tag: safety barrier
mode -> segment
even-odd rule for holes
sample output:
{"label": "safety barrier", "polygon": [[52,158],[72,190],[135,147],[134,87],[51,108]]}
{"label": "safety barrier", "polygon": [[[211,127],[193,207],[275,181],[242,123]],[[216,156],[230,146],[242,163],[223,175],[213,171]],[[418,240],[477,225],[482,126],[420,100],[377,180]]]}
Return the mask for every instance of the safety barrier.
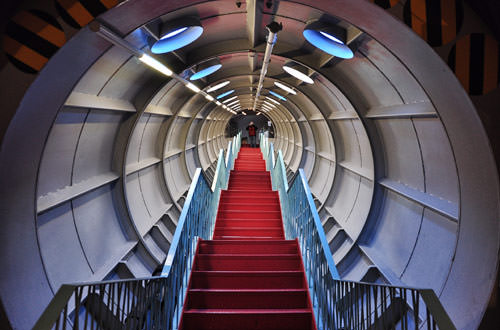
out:
{"label": "safety barrier", "polygon": [[422,329],[456,329],[433,290],[340,280],[326,237],[303,170],[302,168],[289,187],[286,175],[286,169],[280,149],[276,158],[273,144],[262,134],[260,138],[260,146],[266,161],[266,168],[270,171],[273,188],[279,191],[286,239],[299,239],[301,251],[315,312],[315,317],[318,329],[330,330],[335,329]]}
{"label": "safety barrier", "polygon": [[229,174],[241,144],[241,132],[229,142],[225,158],[222,148],[219,153],[217,167],[211,188],[198,167],[196,171],[177,225],[161,276],[138,279],[69,284],[62,285],[35,325],[33,329],[69,328],[80,329],[177,329],[197,243],[199,238],[211,239],[213,232],[221,189],[227,188]]}

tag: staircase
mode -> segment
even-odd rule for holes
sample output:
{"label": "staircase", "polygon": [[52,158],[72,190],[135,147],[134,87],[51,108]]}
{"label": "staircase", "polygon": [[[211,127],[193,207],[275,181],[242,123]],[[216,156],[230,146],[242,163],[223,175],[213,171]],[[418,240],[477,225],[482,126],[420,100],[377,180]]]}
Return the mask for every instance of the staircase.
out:
{"label": "staircase", "polygon": [[260,149],[254,148],[242,147],[235,162],[234,169],[231,173],[227,190],[222,190],[213,239],[199,241],[189,282],[187,294],[179,329],[216,329],[220,330],[249,329],[316,329],[306,278],[297,240],[285,240],[284,236],[278,192],[272,191],[270,175],[266,170]]}

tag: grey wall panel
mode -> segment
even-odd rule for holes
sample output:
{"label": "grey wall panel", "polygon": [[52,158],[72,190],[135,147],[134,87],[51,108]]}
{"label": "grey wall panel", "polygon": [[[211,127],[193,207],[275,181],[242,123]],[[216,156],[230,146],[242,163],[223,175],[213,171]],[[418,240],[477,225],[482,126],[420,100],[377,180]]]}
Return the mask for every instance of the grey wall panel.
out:
{"label": "grey wall panel", "polygon": [[112,193],[113,185],[107,185],[75,199],[72,203],[76,226],[80,240],[92,269],[96,272],[103,266],[119,256],[119,253],[128,242],[123,231],[117,214],[114,208]]}
{"label": "grey wall panel", "polygon": [[98,59],[79,81],[77,85],[75,86],[74,91],[94,95],[98,95],[111,76],[128,60],[131,58],[130,53],[120,47],[113,46]]}
{"label": "grey wall panel", "polygon": [[422,225],[414,251],[406,269],[401,279],[410,286],[431,288],[439,295],[441,292],[450,269],[455,252],[458,224],[428,209],[425,209]]}
{"label": "grey wall panel", "polygon": [[188,189],[191,182],[189,175],[185,167],[185,162],[182,155],[178,154],[171,157],[164,161],[164,170],[168,188],[172,197],[174,198],[174,201],[179,201],[178,200],[184,193]]}
{"label": "grey wall panel", "polygon": [[413,126],[411,120],[401,119],[389,119],[387,120],[377,120],[376,124],[384,145],[385,157],[387,162],[386,167],[386,176],[391,179],[398,181],[417,189],[421,191],[425,191],[424,182],[424,177],[422,161],[420,151],[416,134]]}
{"label": "grey wall panel", "polygon": [[84,281],[91,277],[92,273],[81,246],[80,241],[75,226],[71,204],[66,203],[60,206],[40,215],[37,220],[37,233],[40,252],[43,260],[44,268],[53,292],[57,291],[60,285],[66,283],[71,282]]}
{"label": "grey wall panel", "polygon": [[148,233],[144,238],[144,244],[154,257],[156,259],[163,263],[167,255],[168,251],[167,249],[163,248],[162,247],[162,246],[158,244],[151,234]]}
{"label": "grey wall panel", "polygon": [[328,199],[324,204],[335,219],[342,227],[346,226],[346,223],[356,201],[360,187],[360,183],[361,177],[358,175],[341,167],[337,167],[332,190]]}
{"label": "grey wall panel", "polygon": [[151,115],[146,125],[144,133],[142,137],[142,141],[140,151],[139,159],[142,160],[150,158],[158,158],[162,150],[158,148],[158,142],[160,129],[162,125],[168,119],[163,116]]}
{"label": "grey wall panel", "polygon": [[369,173],[369,178],[374,178],[374,164],[372,148],[365,128],[360,120],[352,120],[351,122],[355,131],[358,143],[358,146],[360,151],[361,159],[360,165],[364,172]]}
{"label": "grey wall panel", "polygon": [[92,177],[108,172],[112,171],[112,161],[115,138],[117,132],[120,124],[124,117],[121,113],[106,111],[91,111],[88,116],[81,133],[77,148],[74,164],[73,175],[73,183],[79,182]]}
{"label": "grey wall panel", "polygon": [[[458,175],[456,169],[455,160],[445,131],[441,123],[438,119],[430,118],[422,118],[418,119],[412,119],[418,136],[424,162],[425,176],[426,192],[457,204],[459,203]],[[441,143],[436,143],[436,141],[441,141]]]}
{"label": "grey wall panel", "polygon": [[140,64],[138,59],[136,57],[132,57],[124,63],[120,68],[107,82],[99,94],[101,96],[118,99],[132,101],[141,89],[156,73],[148,68],[147,66]]}
{"label": "grey wall panel", "polygon": [[141,236],[147,232],[149,228],[148,221],[144,221],[144,219],[150,219],[151,215],[149,213],[142,195],[141,192],[141,188],[139,180],[139,173],[137,172],[126,176],[125,182],[126,188],[126,197],[129,210],[131,217],[135,224]]}
{"label": "grey wall panel", "polygon": [[345,229],[353,240],[357,240],[363,229],[368,218],[368,217],[372,203],[372,200],[374,192],[374,181],[361,177],[360,179],[358,192],[355,199],[353,207],[347,219],[345,224],[343,225]]}
{"label": "grey wall panel", "polygon": [[134,249],[130,255],[125,258],[126,265],[132,274],[137,278],[142,277],[150,277],[156,266],[152,258],[143,246],[139,244],[136,249]]}
{"label": "grey wall panel", "polygon": [[329,193],[332,186],[335,175],[335,164],[330,160],[320,157],[316,156],[315,168],[309,180],[309,183],[311,191],[322,203],[327,199]]}
{"label": "grey wall panel", "polygon": [[88,112],[86,109],[66,108],[63,111],[59,112],[48,137],[41,162],[39,171],[37,189],[38,196],[43,196],[50,192],[54,192],[58,189],[71,185],[71,178],[74,155],[83,123]]}
{"label": "grey wall panel", "polygon": [[128,147],[126,153],[126,164],[129,165],[139,162],[139,160],[142,138],[146,125],[150,117],[150,114],[142,114],[138,120],[130,136],[129,141]]}
{"label": "grey wall panel", "polygon": [[197,163],[195,155],[195,148],[188,150],[185,153],[186,166],[189,174],[190,179],[191,177],[192,179],[194,175],[197,167]]}
{"label": "grey wall panel", "polygon": [[332,123],[333,127],[332,129],[336,144],[337,151],[338,161],[345,161],[353,164],[357,166],[357,167],[361,167],[361,155],[358,138],[352,122],[351,120],[337,120]]}
{"label": "grey wall panel", "polygon": [[377,254],[392,271],[399,277],[403,272],[413,252],[416,243],[422,220],[423,214],[423,207],[412,202],[387,190],[385,200],[377,226],[377,230],[373,232],[373,237],[365,244],[370,247],[372,251],[375,249]]}
{"label": "grey wall panel", "polygon": [[402,100],[400,96],[384,75],[365,57],[361,53],[357,52],[352,60],[347,61],[343,61],[334,67],[330,72],[340,80],[344,80],[346,84],[343,84],[343,92],[349,95],[358,95],[359,99],[357,101],[362,103],[365,109],[378,106],[387,106],[396,104],[400,104]]}
{"label": "grey wall panel", "polygon": [[428,100],[427,96],[412,74],[407,69],[389,50],[382,46],[377,41],[371,40],[364,43],[364,44],[359,51],[388,78],[405,103],[410,103]]}
{"label": "grey wall panel", "polygon": [[163,179],[161,171],[163,170],[159,163],[158,164],[139,171],[139,182],[141,195],[145,202],[146,207],[151,218],[136,219],[136,221],[143,221],[148,231],[150,227],[154,225],[167,210],[170,206],[167,202],[166,193],[162,188],[164,184],[160,181]]}

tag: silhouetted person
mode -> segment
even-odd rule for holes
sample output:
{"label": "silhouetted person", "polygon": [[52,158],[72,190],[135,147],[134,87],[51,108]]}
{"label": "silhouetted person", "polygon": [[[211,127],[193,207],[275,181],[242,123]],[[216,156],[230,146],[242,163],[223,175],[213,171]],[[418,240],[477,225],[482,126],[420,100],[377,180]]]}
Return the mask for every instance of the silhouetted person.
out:
{"label": "silhouetted person", "polygon": [[249,142],[249,143],[251,147],[256,147],[256,139],[257,127],[255,126],[253,121],[252,120],[246,128],[247,132],[248,130]]}

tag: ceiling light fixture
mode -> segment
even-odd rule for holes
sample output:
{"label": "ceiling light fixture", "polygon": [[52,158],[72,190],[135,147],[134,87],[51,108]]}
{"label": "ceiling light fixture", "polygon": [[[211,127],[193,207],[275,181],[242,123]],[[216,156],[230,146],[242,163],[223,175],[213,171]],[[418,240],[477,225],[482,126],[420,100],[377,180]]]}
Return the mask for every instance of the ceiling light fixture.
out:
{"label": "ceiling light fixture", "polygon": [[297,94],[296,91],[289,87],[279,82],[274,82],[275,85],[280,88],[291,94],[295,95]]}
{"label": "ceiling light fixture", "polygon": [[264,100],[263,105],[266,105],[272,108],[274,108],[277,106],[273,104],[266,101],[265,102]]}
{"label": "ceiling light fixture", "polygon": [[284,101],[286,101],[286,98],[279,94],[270,90],[269,93],[274,96]]}
{"label": "ceiling light fixture", "polygon": [[168,76],[172,76],[173,72],[163,64],[158,61],[150,56],[146,54],[142,54],[139,58],[140,61],[160,72]]}
{"label": "ceiling light fixture", "polygon": [[294,77],[304,82],[309,84],[313,84],[314,82],[308,75],[308,69],[294,62],[289,62],[283,66],[283,70]]}
{"label": "ceiling light fixture", "polygon": [[236,90],[232,89],[234,90],[230,90],[225,92],[221,94],[216,97],[218,99],[220,99],[233,93]]}
{"label": "ceiling light fixture", "polygon": [[212,95],[206,94],[205,97],[208,101],[214,101],[214,97],[210,96]]}
{"label": "ceiling light fixture", "polygon": [[187,82],[186,87],[197,93],[201,92],[200,91],[200,90],[197,86],[192,83],[188,83]]}
{"label": "ceiling light fixture", "polygon": [[280,105],[280,103],[272,98],[268,96],[264,97],[268,100],[269,100],[278,105]]}
{"label": "ceiling light fixture", "polygon": [[354,55],[351,49],[345,44],[347,40],[347,31],[340,26],[332,25],[319,21],[314,21],[306,26],[303,32],[304,38],[314,46],[327,53],[334,56],[345,59],[351,59]]}
{"label": "ceiling light fixture", "polygon": [[233,97],[227,99],[222,102],[222,103],[226,103],[231,101],[237,98],[237,96],[233,96]]}
{"label": "ceiling light fixture", "polygon": [[217,58],[205,62],[199,65],[198,64],[197,71],[188,79],[193,80],[197,80],[205,77],[211,74],[212,74],[218,70],[222,67],[218,58]]}
{"label": "ceiling light fixture", "polygon": [[224,81],[224,82],[217,84],[213,86],[206,90],[207,93],[209,93],[219,89],[223,87],[224,87],[230,83],[230,81]]}
{"label": "ceiling light fixture", "polygon": [[239,104],[239,100],[236,100],[227,104],[228,107],[235,106],[233,105]]}
{"label": "ceiling light fixture", "polygon": [[203,27],[202,27],[199,19],[195,17],[185,17],[173,21],[164,23],[161,27],[161,36],[159,40],[155,42],[151,48],[151,52],[155,54],[161,54],[177,50],[193,42],[200,37],[203,32]]}
{"label": "ceiling light fixture", "polygon": [[259,112],[258,111],[256,115],[258,116],[262,114],[260,111]]}

